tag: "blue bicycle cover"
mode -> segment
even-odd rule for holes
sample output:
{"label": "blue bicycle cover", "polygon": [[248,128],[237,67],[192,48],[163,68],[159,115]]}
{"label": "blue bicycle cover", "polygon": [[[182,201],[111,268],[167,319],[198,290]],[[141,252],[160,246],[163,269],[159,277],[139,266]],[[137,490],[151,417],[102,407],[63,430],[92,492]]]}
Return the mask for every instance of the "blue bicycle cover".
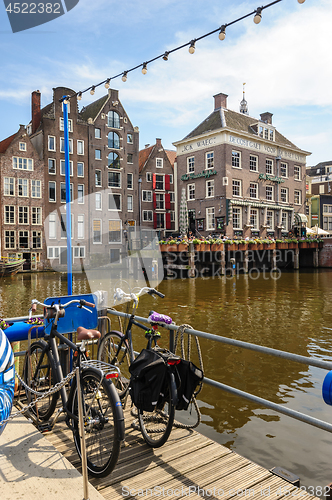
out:
{"label": "blue bicycle cover", "polygon": [[6,424],[4,421],[9,417],[12,407],[14,395],[15,378],[14,355],[11,346],[4,332],[0,328],[0,435],[3,431]]}

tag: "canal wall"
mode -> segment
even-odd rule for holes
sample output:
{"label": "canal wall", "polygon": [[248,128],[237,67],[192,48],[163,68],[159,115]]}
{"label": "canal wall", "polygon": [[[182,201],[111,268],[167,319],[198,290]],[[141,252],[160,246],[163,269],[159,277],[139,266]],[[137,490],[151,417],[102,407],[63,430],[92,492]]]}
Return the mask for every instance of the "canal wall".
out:
{"label": "canal wall", "polygon": [[319,267],[328,268],[332,268],[332,238],[324,238],[324,245],[322,249],[320,250],[319,255]]}

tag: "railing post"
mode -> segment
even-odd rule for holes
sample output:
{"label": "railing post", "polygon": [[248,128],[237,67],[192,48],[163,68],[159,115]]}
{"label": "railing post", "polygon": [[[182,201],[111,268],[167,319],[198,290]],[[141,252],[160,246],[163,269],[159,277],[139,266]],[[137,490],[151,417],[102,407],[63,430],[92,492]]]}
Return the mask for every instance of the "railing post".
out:
{"label": "railing post", "polygon": [[88,477],[87,466],[86,449],[85,436],[83,414],[83,403],[82,398],[80,378],[79,367],[76,368],[77,390],[78,403],[79,425],[79,429],[81,449],[82,472],[83,478],[83,493],[84,495],[83,500],[89,500],[88,493]]}

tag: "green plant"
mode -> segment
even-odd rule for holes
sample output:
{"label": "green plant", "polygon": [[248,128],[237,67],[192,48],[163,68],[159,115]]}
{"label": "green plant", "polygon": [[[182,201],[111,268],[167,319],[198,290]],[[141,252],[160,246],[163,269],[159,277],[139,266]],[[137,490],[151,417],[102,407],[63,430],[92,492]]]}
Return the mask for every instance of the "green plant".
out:
{"label": "green plant", "polygon": [[4,319],[0,319],[0,327],[3,331],[4,330],[10,326]]}
{"label": "green plant", "polygon": [[177,243],[177,241],[173,239],[170,240],[166,243],[169,245],[173,245]]}
{"label": "green plant", "polygon": [[160,240],[159,243],[161,245],[165,244],[166,242],[164,240]]}
{"label": "green plant", "polygon": [[195,244],[199,244],[202,242],[196,238],[192,240],[192,243]]}

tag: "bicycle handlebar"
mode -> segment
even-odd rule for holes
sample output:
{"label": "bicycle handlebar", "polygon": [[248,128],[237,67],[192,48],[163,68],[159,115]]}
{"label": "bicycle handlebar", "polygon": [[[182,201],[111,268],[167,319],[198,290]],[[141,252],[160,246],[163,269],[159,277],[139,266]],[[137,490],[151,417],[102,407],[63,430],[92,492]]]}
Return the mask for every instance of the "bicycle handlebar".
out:
{"label": "bicycle handlebar", "polygon": [[137,293],[129,293],[129,294],[125,292],[120,288],[115,288],[114,299],[116,301],[120,301],[124,299],[133,300],[137,306],[138,303],[138,299],[143,293],[147,293],[151,295],[156,295],[164,299],[165,295],[158,291],[153,288],[146,287],[142,287]]}
{"label": "bicycle handlebar", "polygon": [[[95,308],[95,304],[93,303],[88,302],[83,299],[79,299],[81,300],[75,299],[70,301],[65,304],[61,304],[61,303],[51,305],[40,302],[36,299],[32,299],[32,305],[29,311],[29,319],[32,315],[32,313],[36,312],[37,308],[37,304],[43,307],[47,310],[52,310],[56,312],[57,312],[66,308],[70,305],[73,304],[79,304],[78,307],[83,308],[92,313],[86,306],[93,308]],[[51,317],[51,314],[46,316]]]}

